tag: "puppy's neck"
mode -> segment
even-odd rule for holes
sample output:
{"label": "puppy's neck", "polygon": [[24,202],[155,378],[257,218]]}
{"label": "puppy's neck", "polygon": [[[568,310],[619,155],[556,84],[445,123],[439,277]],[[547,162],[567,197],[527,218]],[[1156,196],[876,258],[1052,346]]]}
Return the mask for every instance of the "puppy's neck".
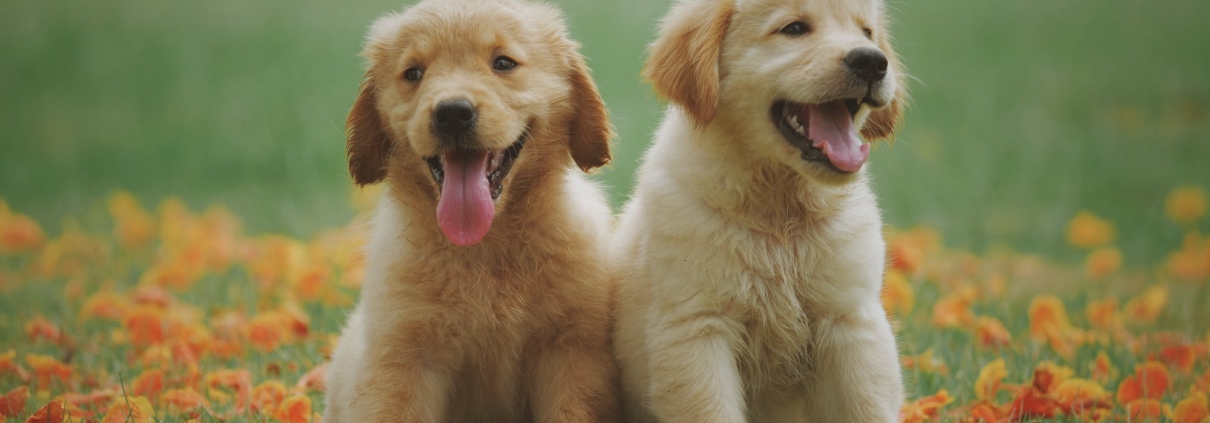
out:
{"label": "puppy's neck", "polygon": [[744,134],[729,130],[727,125],[713,123],[702,128],[695,128],[678,109],[670,108],[660,134],[670,141],[663,148],[675,149],[678,153],[657,155],[670,160],[663,165],[676,167],[680,171],[672,173],[684,179],[683,186],[729,218],[755,230],[771,234],[793,235],[841,213],[850,202],[869,190],[864,172],[852,182],[842,186],[828,185],[813,181],[795,169],[753,151],[754,143],[746,139]]}

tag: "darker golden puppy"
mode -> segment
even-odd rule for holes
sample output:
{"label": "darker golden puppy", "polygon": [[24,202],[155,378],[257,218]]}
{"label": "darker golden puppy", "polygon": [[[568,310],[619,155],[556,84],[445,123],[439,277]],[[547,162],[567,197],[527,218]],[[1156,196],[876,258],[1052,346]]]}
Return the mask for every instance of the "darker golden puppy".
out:
{"label": "darker golden puppy", "polygon": [[329,373],[325,422],[600,422],[616,418],[615,371],[609,344],[609,287],[603,274],[603,259],[611,213],[599,190],[584,179],[581,173],[608,163],[611,133],[604,105],[574,42],[569,40],[560,14],[552,7],[523,1],[429,0],[373,23],[365,52],[371,64],[348,121],[348,161],[356,184],[388,183],[374,220],[362,297],[334,353]]}

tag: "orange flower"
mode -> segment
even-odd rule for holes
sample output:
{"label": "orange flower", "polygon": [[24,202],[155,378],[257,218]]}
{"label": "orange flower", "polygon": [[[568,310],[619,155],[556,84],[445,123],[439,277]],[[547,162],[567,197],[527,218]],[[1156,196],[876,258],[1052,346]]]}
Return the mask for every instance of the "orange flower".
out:
{"label": "orange flower", "polygon": [[87,393],[69,393],[64,396],[68,407],[98,407],[111,401],[118,393],[113,389],[102,389]]}
{"label": "orange flower", "polygon": [[20,386],[5,394],[0,397],[0,420],[16,417],[22,413],[29,398],[28,388],[24,386]]}
{"label": "orange flower", "polygon": [[1128,417],[1130,422],[1157,421],[1163,417],[1163,406],[1159,401],[1154,399],[1141,398],[1127,403],[1125,407],[1127,411]]}
{"label": "orange flower", "polygon": [[922,265],[925,256],[938,248],[940,238],[936,232],[930,228],[924,227],[918,227],[908,231],[889,234],[888,239],[888,251],[889,267],[903,272],[907,274],[914,274]]}
{"label": "orange flower", "polygon": [[1192,372],[1195,363],[1199,352],[1192,345],[1185,344],[1167,346],[1160,351],[1160,355],[1164,361],[1175,367],[1184,373],[1188,373]]}
{"label": "orange flower", "polygon": [[54,398],[45,406],[34,413],[34,414],[27,418],[26,423],[63,423],[66,417],[65,402],[63,398]]}
{"label": "orange flower", "polygon": [[1058,384],[1054,389],[1053,396],[1066,414],[1092,417],[1102,415],[1112,408],[1111,395],[1099,384],[1090,380],[1078,379],[1068,379]]}
{"label": "orange flower", "polygon": [[242,409],[246,407],[250,404],[252,391],[252,386],[250,373],[247,369],[229,370],[224,369],[210,372],[206,375],[205,382],[206,386],[211,389],[212,397],[215,390],[219,388],[234,391],[236,398],[236,406]]}
{"label": "orange flower", "polygon": [[901,358],[901,365],[906,369],[915,369],[925,373],[936,373],[944,375],[948,373],[948,369],[945,363],[938,358],[934,358],[934,350],[930,349],[917,356],[905,356]]}
{"label": "orange flower", "polygon": [[1086,315],[1091,325],[1096,328],[1101,329],[1110,329],[1115,327],[1118,321],[1118,299],[1111,297],[1100,300],[1090,301],[1086,309]]}
{"label": "orange flower", "polygon": [[1186,235],[1181,248],[1169,255],[1166,264],[1169,273],[1178,279],[1185,281],[1201,281],[1210,277],[1210,239],[1201,239],[1195,231]]}
{"label": "orange flower", "polygon": [[282,342],[291,342],[307,335],[309,331],[309,319],[306,314],[295,308],[287,306],[276,310],[266,311],[255,316],[247,323],[247,335],[253,346],[262,351],[274,351]]}
{"label": "orange flower", "polygon": [[118,397],[113,400],[108,409],[101,422],[104,423],[150,423],[154,422],[154,412],[150,402],[147,398],[140,396],[135,397]]}
{"label": "orange flower", "polygon": [[1036,389],[1021,389],[1018,396],[1014,400],[1009,407],[1010,411],[1011,421],[1017,421],[1024,420],[1028,418],[1054,418],[1060,411],[1060,407],[1057,401]]}
{"label": "orange flower", "polygon": [[311,408],[312,408],[311,400],[305,396],[297,395],[284,400],[274,414],[274,418],[284,423],[310,423],[312,414]]}
{"label": "orange flower", "polygon": [[19,253],[31,251],[43,245],[46,237],[38,223],[28,216],[12,213],[4,202],[0,199],[0,254]]}
{"label": "orange flower", "polygon": [[1004,359],[998,359],[989,363],[982,368],[974,386],[976,398],[981,401],[992,401],[1000,390],[1000,386],[1003,380],[1007,376],[1006,365]]}
{"label": "orange flower", "polygon": [[1092,248],[1108,244],[1112,242],[1115,235],[1113,224],[1098,217],[1087,211],[1079,211],[1069,225],[1066,234],[1068,242],[1074,246],[1081,248]]}
{"label": "orange flower", "polygon": [[1165,204],[1165,211],[1167,216],[1176,223],[1186,226],[1191,226],[1207,214],[1207,193],[1202,189],[1195,186],[1183,186],[1175,189],[1168,195]]}
{"label": "orange flower", "polygon": [[900,423],[919,423],[935,419],[939,416],[941,408],[953,402],[954,400],[945,389],[941,389],[934,395],[922,398],[916,401],[905,404],[900,413]]}
{"label": "orange flower", "polygon": [[35,342],[40,339],[44,339],[51,342],[57,342],[61,340],[61,331],[56,325],[42,316],[38,316],[25,323],[25,328],[27,336],[31,341]]}
{"label": "orange flower", "polygon": [[1163,364],[1153,361],[1136,366],[1134,375],[1127,377],[1119,385],[1116,397],[1117,403],[1126,404],[1141,398],[1160,399],[1169,386],[1170,377],[1168,372]]}
{"label": "orange flower", "polygon": [[33,370],[37,383],[38,389],[50,389],[51,379],[57,379],[64,383],[68,382],[73,372],[72,367],[61,362],[49,356],[34,354],[26,354],[25,362]]}
{"label": "orange flower", "polygon": [[108,320],[121,320],[125,315],[131,306],[129,300],[124,296],[108,291],[103,291],[94,294],[87,298],[81,308],[81,319],[96,318]]}
{"label": "orange flower", "polygon": [[1169,291],[1167,287],[1161,286],[1151,286],[1146,289],[1138,296],[1126,303],[1124,310],[1127,316],[1136,321],[1149,324],[1155,322],[1163,311],[1166,305],[1169,295]]}
{"label": "orange flower", "polygon": [[149,306],[139,306],[131,311],[124,317],[123,324],[130,337],[131,344],[137,347],[144,347],[163,342],[165,337],[165,329],[164,312],[157,308]]}
{"label": "orange flower", "polygon": [[133,195],[125,191],[118,191],[111,194],[108,203],[109,212],[115,221],[114,236],[122,246],[131,249],[144,247],[154,238],[156,226],[154,220],[138,202]]}
{"label": "orange flower", "polygon": [[288,391],[282,382],[275,380],[270,380],[262,383],[254,388],[251,395],[252,399],[251,405],[253,411],[265,415],[273,416],[282,403]]}
{"label": "orange flower", "polygon": [[1085,272],[1091,279],[1100,279],[1113,273],[1120,269],[1122,262],[1122,256],[1120,251],[1114,247],[1101,247],[1090,253],[1085,262]]}
{"label": "orange flower", "polygon": [[882,304],[888,315],[897,313],[902,316],[910,314],[914,304],[914,294],[909,284],[906,276],[900,270],[892,269],[887,272],[884,278],[884,282],[881,294]]}
{"label": "orange flower", "polygon": [[154,400],[164,390],[165,384],[164,371],[157,369],[147,369],[130,383],[130,395],[144,396]]}
{"label": "orange flower", "polygon": [[1208,402],[1206,394],[1199,392],[1191,392],[1186,398],[1179,402],[1173,410],[1171,418],[1176,423],[1202,423],[1210,419],[1210,405]]}
{"label": "orange flower", "polygon": [[1109,359],[1105,351],[1100,351],[1093,363],[1089,363],[1092,379],[1103,384],[1108,383],[1117,377],[1118,371]]}
{"label": "orange flower", "polygon": [[177,254],[171,254],[146,269],[140,279],[140,284],[164,287],[180,291],[187,289],[203,276],[201,263]]}
{"label": "orange flower", "polygon": [[1069,357],[1074,354],[1074,347],[1071,340],[1072,328],[1063,304],[1058,298],[1051,295],[1041,295],[1034,298],[1029,306],[1030,334],[1035,340],[1048,341],[1054,350],[1065,357]]}
{"label": "orange flower", "polygon": [[972,290],[966,289],[962,289],[948,294],[942,297],[934,304],[932,320],[933,324],[942,328],[954,328],[969,327],[974,324],[975,316],[969,307],[974,301],[976,295]]}
{"label": "orange flower", "polygon": [[279,320],[275,315],[261,314],[254,317],[248,324],[248,337],[254,347],[261,351],[268,352],[276,350],[286,336],[286,330],[279,324]]}
{"label": "orange flower", "polygon": [[974,405],[967,413],[966,418],[960,421],[967,423],[997,423],[1005,420],[1005,415],[1003,411],[990,403],[982,402]]}
{"label": "orange flower", "polygon": [[202,395],[190,388],[183,389],[171,389],[163,393],[160,397],[160,404],[167,409],[176,412],[187,412],[205,406],[205,400]]}
{"label": "orange flower", "polygon": [[1050,394],[1058,386],[1070,378],[1074,373],[1073,369],[1057,365],[1049,361],[1041,361],[1035,369],[1031,385],[1040,392],[1046,394]]}
{"label": "orange flower", "polygon": [[1069,319],[1063,304],[1058,298],[1051,295],[1042,295],[1034,298],[1029,306],[1030,332],[1031,336],[1038,340],[1045,340],[1055,335],[1066,336],[1071,327]]}
{"label": "orange flower", "polygon": [[993,317],[981,316],[977,322],[977,337],[980,346],[988,348],[1003,348],[1011,345],[1012,339],[1011,335],[999,320]]}
{"label": "orange flower", "polygon": [[310,391],[317,391],[322,392],[326,390],[326,385],[325,381],[326,375],[327,363],[323,363],[315,367],[302,376],[295,385],[295,389],[301,392]]}

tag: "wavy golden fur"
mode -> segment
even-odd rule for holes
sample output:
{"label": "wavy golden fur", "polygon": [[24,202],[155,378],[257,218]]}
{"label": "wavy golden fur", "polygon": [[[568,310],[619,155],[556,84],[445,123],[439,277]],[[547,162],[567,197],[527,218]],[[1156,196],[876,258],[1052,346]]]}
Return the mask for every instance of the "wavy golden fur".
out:
{"label": "wavy golden fur", "polygon": [[[608,336],[610,292],[603,262],[611,213],[600,191],[581,175],[610,161],[609,141],[612,135],[604,103],[574,42],[569,40],[560,14],[552,7],[526,1],[426,0],[400,13],[389,14],[372,24],[365,53],[370,65],[347,122],[349,170],[356,184],[388,183],[374,219],[361,298],[342,335],[329,367],[325,422],[603,422],[616,420],[616,372]],[[451,95],[470,99],[478,106],[477,130],[484,147],[497,150],[526,137],[495,207],[495,220],[485,238],[474,246],[456,247],[443,236],[434,213],[441,191],[424,159],[438,153],[440,141],[429,126],[435,104]],[[500,53],[515,59],[520,66],[506,75],[492,71],[492,60]],[[405,69],[421,65],[426,69],[421,84],[404,81]]]}

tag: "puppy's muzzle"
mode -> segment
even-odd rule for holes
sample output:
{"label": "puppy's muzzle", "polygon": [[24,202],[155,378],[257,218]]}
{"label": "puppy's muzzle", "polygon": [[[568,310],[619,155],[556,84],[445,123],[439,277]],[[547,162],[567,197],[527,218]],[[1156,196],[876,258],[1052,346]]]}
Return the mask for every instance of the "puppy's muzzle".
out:
{"label": "puppy's muzzle", "polygon": [[442,101],[436,106],[432,114],[432,127],[434,132],[453,147],[463,147],[468,134],[473,132],[478,119],[476,107],[468,100],[463,98],[457,98]]}
{"label": "puppy's muzzle", "polygon": [[883,80],[886,76],[888,65],[888,61],[886,57],[880,50],[870,47],[860,47],[850,51],[844,59],[846,66],[853,75],[869,84],[874,84]]}

